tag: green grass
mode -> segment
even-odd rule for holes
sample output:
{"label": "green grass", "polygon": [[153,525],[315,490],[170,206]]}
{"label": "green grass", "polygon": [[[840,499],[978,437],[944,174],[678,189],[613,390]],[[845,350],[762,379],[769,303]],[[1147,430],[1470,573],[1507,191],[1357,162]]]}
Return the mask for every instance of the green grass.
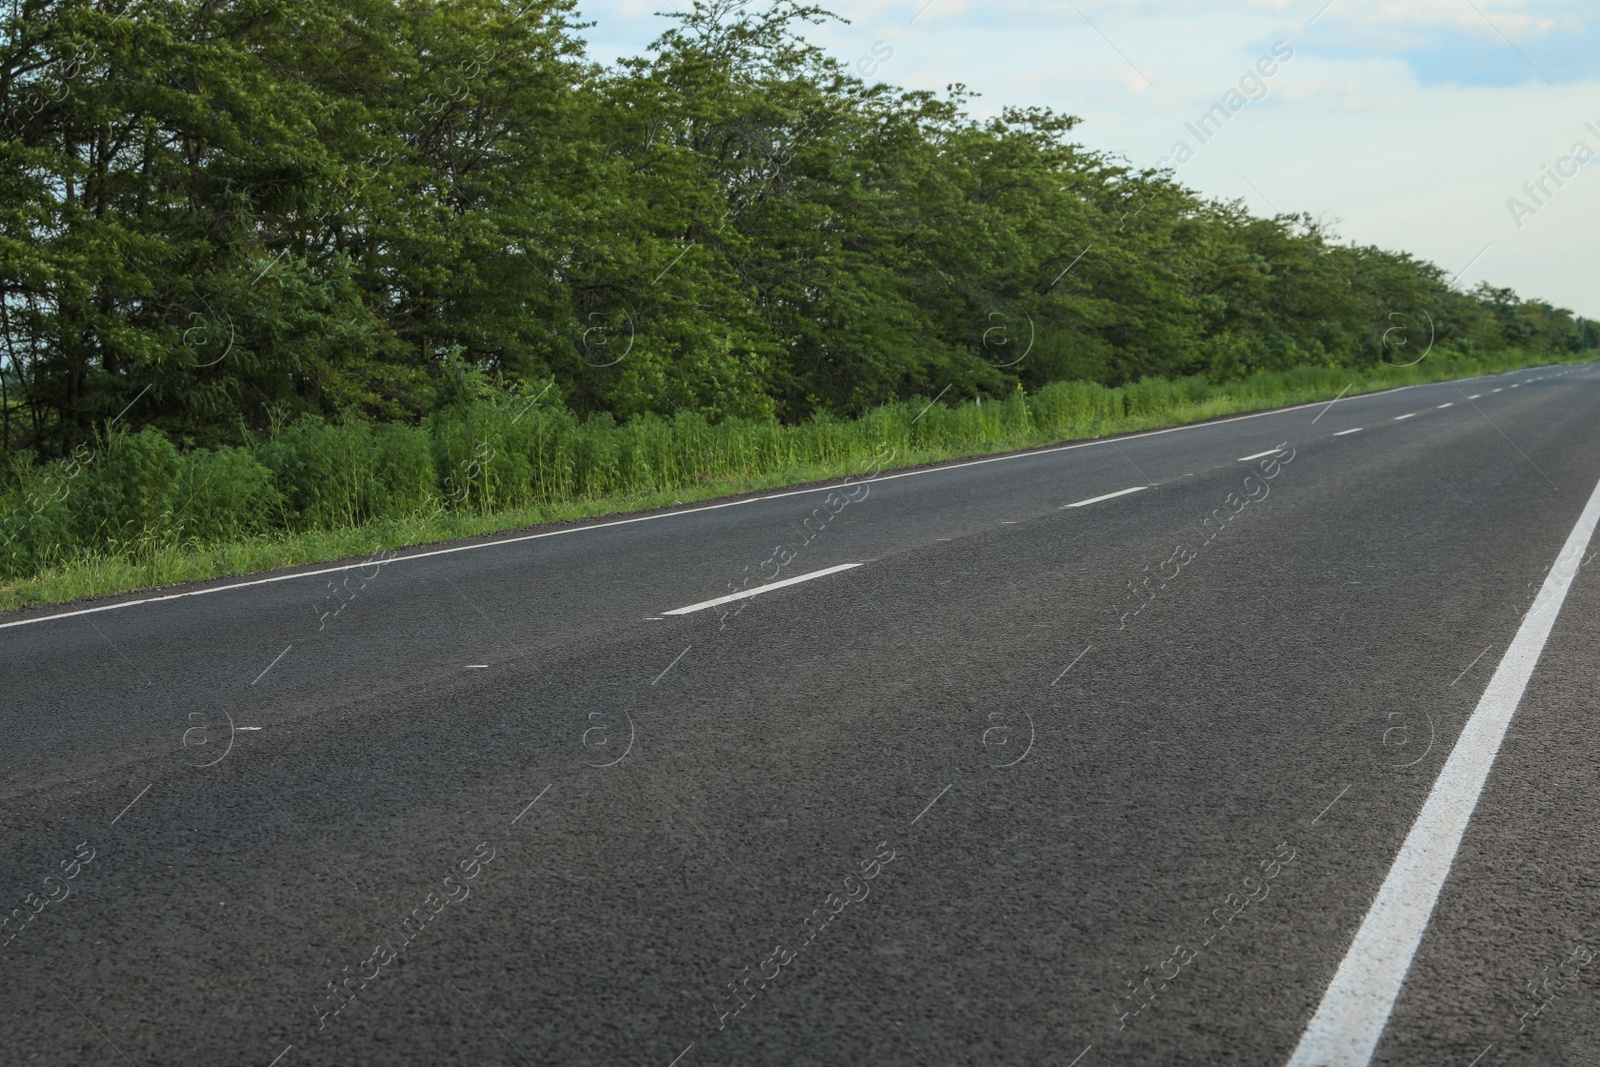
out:
{"label": "green grass", "polygon": [[0,610],[333,560],[555,522],[605,516],[862,473],[889,449],[888,469],[1199,422],[1220,416],[1331,399],[1401,386],[1549,364],[1554,360],[1511,352],[1492,359],[1450,362],[1437,359],[1409,368],[1380,367],[1370,371],[1302,367],[1214,387],[1201,378],[1143,381],[1113,390],[1082,382],[1059,383],[1004,401],[931,405],[924,400],[884,406],[855,421],[820,419],[798,426],[730,421],[713,426],[693,417],[616,427],[606,418],[580,424],[564,411],[547,411],[525,423],[509,416],[521,402],[487,403],[419,428],[315,424],[257,444],[251,460],[244,449],[181,457],[163,441],[108,451],[87,476],[72,472],[76,495],[54,519],[40,504],[44,473],[13,472],[9,526],[33,537],[33,558],[50,562],[0,583]]}

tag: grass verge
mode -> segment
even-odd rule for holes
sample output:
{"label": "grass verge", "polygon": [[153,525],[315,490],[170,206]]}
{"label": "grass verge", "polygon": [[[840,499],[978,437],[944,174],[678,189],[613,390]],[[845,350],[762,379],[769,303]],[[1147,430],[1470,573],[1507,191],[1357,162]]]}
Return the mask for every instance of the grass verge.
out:
{"label": "grass verge", "polygon": [[[111,551],[92,551],[23,579],[0,584],[0,611],[365,556],[377,551],[438,543],[553,523],[617,515],[862,473],[887,436],[898,444],[887,470],[1195,423],[1226,416],[1333,399],[1341,380],[1348,384],[1344,397],[1409,385],[1471,377],[1551,364],[1550,357],[1507,353],[1495,359],[1399,368],[1383,366],[1364,372],[1319,367],[1256,377],[1229,387],[1150,381],[1102,393],[1115,397],[1117,414],[1096,413],[1099,404],[1050,411],[1050,390],[1084,383],[1058,383],[1030,397],[986,405],[930,405],[914,418],[899,417],[886,429],[852,433],[833,457],[821,462],[783,464],[770,470],[730,477],[705,476],[695,484],[634,493],[613,493],[486,511],[448,511],[437,507],[349,526],[275,532],[210,544],[156,539]],[[941,427],[919,441],[915,425],[926,417]],[[888,409],[882,409],[846,427],[861,428]],[[897,405],[893,414],[902,416],[916,405]]]}

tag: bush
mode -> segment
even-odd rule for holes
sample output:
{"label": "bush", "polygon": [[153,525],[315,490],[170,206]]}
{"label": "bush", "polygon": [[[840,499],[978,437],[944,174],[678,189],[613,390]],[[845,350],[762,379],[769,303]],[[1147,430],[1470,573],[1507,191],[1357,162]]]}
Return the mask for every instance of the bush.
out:
{"label": "bush", "polygon": [[700,488],[710,481],[743,481],[807,469],[858,470],[888,450],[902,461],[1131,429],[1145,420],[1330,398],[1357,384],[1377,388],[1497,372],[1530,363],[1520,352],[1475,355],[1437,353],[1417,365],[1355,369],[1313,365],[1254,371],[1219,389],[1205,374],[1170,380],[1148,377],[1115,389],[1084,381],[1052,382],[1029,396],[1019,390],[1003,400],[930,403],[926,398],[885,404],[852,421],[821,412],[794,426],[766,418],[727,417],[713,424],[696,412],[640,416],[620,425],[606,412],[580,421],[567,409],[460,389],[418,426],[306,417],[251,448],[179,449],[157,429],[114,436],[96,452],[84,447],[67,460],[40,465],[30,452],[13,456],[0,489],[0,575],[23,577],[92,557],[146,560],[175,548],[236,542],[280,531],[334,530],[448,510],[478,514]]}
{"label": "bush", "polygon": [[374,431],[375,475],[380,491],[380,513],[386,516],[398,517],[422,511],[435,496],[438,488],[438,480],[434,464],[432,440],[425,427],[391,423],[378,426]]}
{"label": "bush", "polygon": [[73,482],[82,472],[85,456],[79,455],[45,465],[36,464],[33,452],[23,452],[12,457],[5,491],[0,496],[0,531],[6,550],[0,557],[0,567],[6,577],[20,577],[35,573],[63,560],[69,546],[75,543],[73,516],[69,502],[73,494]]}
{"label": "bush", "polygon": [[382,485],[378,477],[378,450],[371,425],[352,419],[334,425],[316,416],[308,416],[283,431],[272,441],[256,449],[259,460],[272,472],[277,488],[288,506],[289,524],[293,529],[331,529],[357,525],[383,513]]}
{"label": "bush", "polygon": [[214,450],[198,449],[182,457],[175,487],[174,499],[175,531],[185,539],[204,544],[238,540],[282,526],[284,518],[284,499],[274,483],[272,473],[247,450],[225,446]]}
{"label": "bush", "polygon": [[182,460],[175,446],[161,431],[147,427],[136,434],[114,436],[94,463],[89,465],[71,497],[74,504],[74,541],[81,546],[107,542],[131,543],[164,539],[173,532],[173,513],[178,502]]}

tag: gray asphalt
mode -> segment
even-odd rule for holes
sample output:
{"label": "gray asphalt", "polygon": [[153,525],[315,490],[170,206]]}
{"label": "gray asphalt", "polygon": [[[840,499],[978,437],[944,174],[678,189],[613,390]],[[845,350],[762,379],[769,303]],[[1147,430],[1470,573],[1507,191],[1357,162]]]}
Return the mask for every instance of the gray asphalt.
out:
{"label": "gray asphalt", "polygon": [[[0,671],[5,693],[0,885],[14,914],[0,958],[0,1062],[8,1064],[1032,1064],[1284,1064],[1310,1020],[1460,731],[1600,477],[1600,364],[1433,385],[1127,438],[803,491],[417,551],[336,573],[206,584],[199,595],[152,601],[137,595],[1,617]],[[1600,1061],[1599,963],[1557,980],[1557,967],[1600,942],[1595,706],[1600,583],[1581,567],[1503,746],[1373,1062],[1386,1064],[1592,1064]],[[859,566],[685,616],[664,614],[740,588],[851,563]],[[1071,509],[1063,505],[1139,486],[1144,490]]]}

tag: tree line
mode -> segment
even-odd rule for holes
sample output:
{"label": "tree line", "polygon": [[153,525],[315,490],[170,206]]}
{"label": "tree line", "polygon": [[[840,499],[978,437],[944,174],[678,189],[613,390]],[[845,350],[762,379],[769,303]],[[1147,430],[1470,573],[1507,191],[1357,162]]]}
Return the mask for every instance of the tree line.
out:
{"label": "tree line", "polygon": [[939,94],[865,81],[804,38],[831,13],[795,0],[754,11],[737,0],[697,0],[642,56],[605,66],[588,59],[572,0],[12,0],[0,37],[0,440],[12,462],[63,455],[111,425],[154,427],[173,439],[214,448],[310,416],[413,423],[474,393],[542,394],[576,416],[805,420],[819,414],[846,418],[916,396],[1006,397],[1069,379],[1116,387],[1146,378],[1203,374],[1214,384],[1301,365],[1360,368],[1434,352],[1471,359],[1510,349],[1556,353],[1600,346],[1596,324],[1501,288],[1456,292],[1438,267],[1401,252],[1344,244],[1308,215],[1261,218],[1076,142],[1076,117],[1015,106],[979,119],[961,85]]}

